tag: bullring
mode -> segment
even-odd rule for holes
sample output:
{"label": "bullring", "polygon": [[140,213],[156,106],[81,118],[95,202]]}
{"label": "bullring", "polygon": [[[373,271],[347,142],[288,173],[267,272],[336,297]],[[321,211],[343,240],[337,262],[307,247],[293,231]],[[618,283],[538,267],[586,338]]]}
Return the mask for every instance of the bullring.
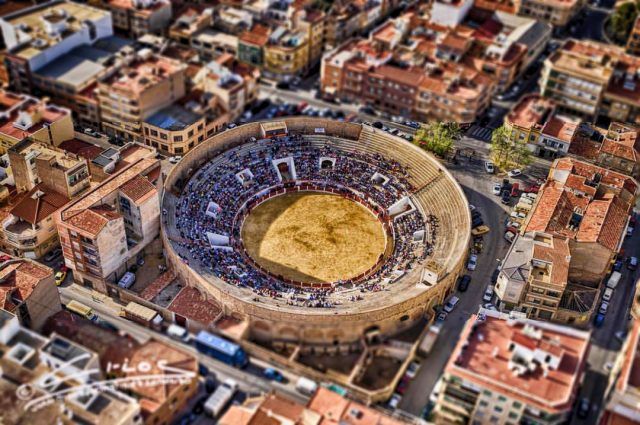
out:
{"label": "bullring", "polygon": [[[394,334],[433,314],[434,310],[451,292],[464,263],[470,236],[470,219],[467,201],[459,185],[438,160],[410,143],[369,126],[321,119],[290,118],[279,121],[251,123],[217,135],[193,149],[166,177],[162,204],[166,213],[162,228],[167,260],[182,279],[222,306],[226,314],[246,320],[249,324],[247,337],[256,341],[301,343],[313,345],[349,344],[367,338]],[[325,204],[345,211],[313,211],[313,216],[341,230],[326,231],[317,223],[310,223],[307,229],[303,219],[293,228],[289,222],[277,223],[278,216],[291,213],[291,206],[311,196],[331,196],[333,201]],[[242,226],[262,207],[283,196],[295,200],[275,213],[255,232]],[[335,258],[335,271],[315,270],[332,258],[324,253],[313,255],[313,249],[337,249],[335,256],[349,255],[344,243],[352,237],[358,261],[350,262],[351,258]],[[349,234],[348,223],[341,223],[347,211],[368,213],[372,222],[358,215],[357,222],[362,229]],[[296,250],[283,245],[288,238],[297,238],[302,247],[309,245],[309,251],[287,262]],[[262,242],[285,253],[279,256],[265,253],[265,262],[259,253]],[[282,226],[268,242],[264,238],[272,224]],[[349,210],[356,202],[361,210]],[[299,273],[283,273],[287,268]],[[369,242],[362,236],[371,233]],[[350,264],[341,270],[339,263]]]}

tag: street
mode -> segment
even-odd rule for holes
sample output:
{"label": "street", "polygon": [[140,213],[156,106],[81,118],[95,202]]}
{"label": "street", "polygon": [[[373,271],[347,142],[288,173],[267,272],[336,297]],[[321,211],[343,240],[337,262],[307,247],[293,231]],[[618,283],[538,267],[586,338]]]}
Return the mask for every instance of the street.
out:
{"label": "street", "polygon": [[64,305],[70,300],[74,299],[92,308],[99,317],[113,324],[120,330],[127,333],[141,342],[153,338],[167,344],[191,353],[197,357],[199,362],[208,368],[209,372],[214,374],[217,382],[227,378],[231,378],[237,381],[241,391],[252,394],[277,390],[296,401],[306,404],[308,398],[296,391],[295,386],[298,377],[284,370],[280,371],[287,378],[285,383],[270,381],[261,376],[261,371],[266,367],[271,367],[267,363],[251,358],[251,363],[246,369],[240,370],[200,353],[191,345],[171,338],[165,335],[118,316],[118,311],[122,307],[110,298],[78,285],[73,284],[65,287],[60,287],[61,299]]}

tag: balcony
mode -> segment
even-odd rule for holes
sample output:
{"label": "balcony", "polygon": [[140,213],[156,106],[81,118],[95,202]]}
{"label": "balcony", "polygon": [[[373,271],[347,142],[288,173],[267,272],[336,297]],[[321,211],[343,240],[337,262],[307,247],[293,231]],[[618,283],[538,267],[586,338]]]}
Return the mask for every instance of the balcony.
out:
{"label": "balcony", "polygon": [[38,233],[31,224],[20,220],[13,216],[12,216],[4,222],[3,226],[5,237],[9,242],[18,247],[33,247],[37,245]]}

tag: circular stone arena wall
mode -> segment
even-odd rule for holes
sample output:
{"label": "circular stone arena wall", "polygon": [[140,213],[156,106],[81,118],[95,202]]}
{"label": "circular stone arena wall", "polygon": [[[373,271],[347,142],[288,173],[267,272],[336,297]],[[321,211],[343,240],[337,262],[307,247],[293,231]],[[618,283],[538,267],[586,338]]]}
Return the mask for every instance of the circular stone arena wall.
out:
{"label": "circular stone arena wall", "polygon": [[[186,284],[198,288],[205,297],[218,303],[226,314],[248,320],[252,339],[315,344],[346,344],[358,341],[369,332],[391,335],[407,328],[425,316],[433,316],[433,307],[442,304],[445,297],[452,293],[458,276],[464,268],[470,237],[470,216],[466,199],[459,185],[435,158],[403,140],[368,127],[367,132],[382,140],[385,146],[379,153],[403,163],[403,155],[408,155],[413,164],[427,172],[439,173],[424,191],[434,192],[430,196],[438,200],[431,203],[426,195],[416,196],[414,201],[421,212],[436,215],[440,222],[432,256],[434,263],[412,269],[390,286],[391,290],[366,294],[365,300],[327,308],[312,308],[288,305],[284,303],[256,302],[251,291],[233,286],[212,275],[203,274],[180,259],[174,249],[171,241],[180,239],[174,229],[163,220],[161,233],[165,249],[167,263]],[[224,132],[211,138],[194,148],[174,167],[164,181],[163,208],[169,217],[173,214],[177,197],[192,175],[203,165],[224,151],[243,144],[252,137],[259,139],[262,135],[260,123],[251,123]],[[286,122],[290,134],[299,134],[336,140],[336,147],[340,146],[340,139],[359,140],[363,125],[304,117],[279,120]],[[319,128],[325,129],[323,133],[316,133]],[[412,164],[409,173],[415,168]]]}

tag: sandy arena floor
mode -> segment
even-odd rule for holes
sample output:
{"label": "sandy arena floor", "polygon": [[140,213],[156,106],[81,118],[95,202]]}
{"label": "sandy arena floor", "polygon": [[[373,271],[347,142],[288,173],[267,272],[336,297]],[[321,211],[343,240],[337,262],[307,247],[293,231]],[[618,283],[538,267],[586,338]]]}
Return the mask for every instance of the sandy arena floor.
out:
{"label": "sandy arena floor", "polygon": [[373,266],[385,248],[385,235],[381,223],[366,209],[357,203],[339,196],[315,192],[288,194],[276,197],[260,205],[250,212],[243,225],[242,234],[245,247],[253,259],[259,264],[273,273],[295,280],[313,283],[331,282],[356,276]]}

